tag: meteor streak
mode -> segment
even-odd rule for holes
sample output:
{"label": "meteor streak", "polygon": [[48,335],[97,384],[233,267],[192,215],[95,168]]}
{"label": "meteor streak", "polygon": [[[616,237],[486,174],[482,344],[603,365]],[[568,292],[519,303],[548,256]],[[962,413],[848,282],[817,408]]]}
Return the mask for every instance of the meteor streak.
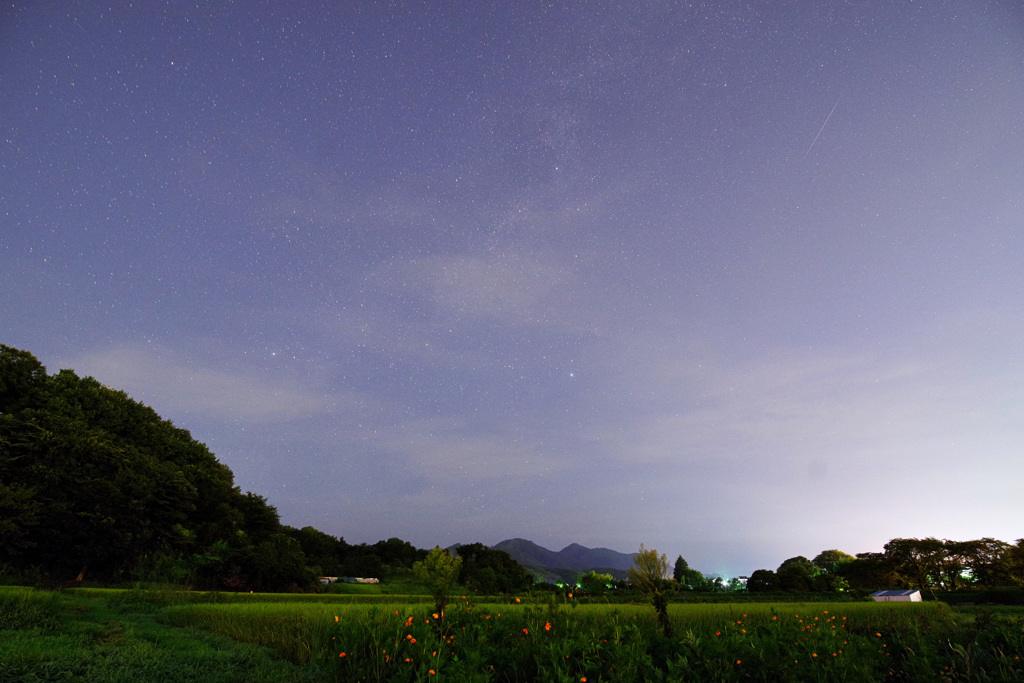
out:
{"label": "meteor streak", "polygon": [[840,98],[837,98],[836,102],[826,118],[823,124],[816,135],[804,156],[804,159],[806,159],[814,145],[824,129],[835,110],[839,102]]}

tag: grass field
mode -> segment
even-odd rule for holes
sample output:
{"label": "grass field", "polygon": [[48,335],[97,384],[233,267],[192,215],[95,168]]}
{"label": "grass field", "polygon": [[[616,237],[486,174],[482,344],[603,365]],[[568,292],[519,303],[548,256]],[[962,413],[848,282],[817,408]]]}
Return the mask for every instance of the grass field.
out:
{"label": "grass field", "polygon": [[415,681],[419,680],[500,681],[1024,681],[1024,609],[950,608],[941,603],[793,603],[671,604],[673,638],[662,636],[649,606],[625,604],[579,604],[566,596],[477,602],[456,596],[441,619],[423,596],[361,595],[267,595],[80,589],[60,594],[0,588],[0,681],[126,680],[197,681]]}
{"label": "grass field", "polygon": [[238,642],[224,635],[198,629],[171,626],[160,619],[160,607],[151,604],[147,609],[126,610],[117,603],[118,591],[105,591],[82,595],[50,593],[0,587],[0,681],[91,681],[137,683],[152,681],[323,681],[322,672],[293,664],[272,651],[254,644]]}

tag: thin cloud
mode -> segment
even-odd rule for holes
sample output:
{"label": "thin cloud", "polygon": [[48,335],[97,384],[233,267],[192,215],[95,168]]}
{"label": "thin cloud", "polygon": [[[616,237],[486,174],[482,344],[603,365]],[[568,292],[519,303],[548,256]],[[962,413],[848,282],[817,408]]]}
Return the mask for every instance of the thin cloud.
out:
{"label": "thin cloud", "polygon": [[566,466],[529,443],[511,435],[481,433],[466,422],[447,418],[408,421],[387,429],[378,428],[373,441],[382,448],[402,458],[410,469],[416,470],[432,482],[458,486],[496,480],[519,481],[545,475],[561,469]]}
{"label": "thin cloud", "polygon": [[297,388],[287,381],[278,381],[209,367],[185,360],[175,353],[128,347],[116,347],[87,353],[70,364],[79,375],[95,377],[98,381],[125,391],[134,398],[154,407],[162,413],[210,415],[229,420],[282,422],[329,412],[354,399],[340,400],[336,397]]}
{"label": "thin cloud", "polygon": [[562,329],[574,327],[573,300],[578,294],[579,282],[575,273],[563,263],[549,254],[536,250],[507,249],[486,254],[447,255],[416,260],[398,267],[403,276],[397,279],[411,290],[425,294],[428,299],[448,315],[470,318],[486,318],[508,325],[550,327]]}
{"label": "thin cloud", "polygon": [[[715,457],[742,457],[746,461],[793,452],[810,453],[827,458],[832,454],[875,448],[880,455],[897,445],[901,448],[936,435],[961,433],[972,422],[1003,423],[1006,415],[979,416],[971,413],[971,405],[1000,388],[985,378],[971,383],[926,363],[881,359],[840,353],[831,358],[822,355],[771,359],[717,367],[706,367],[703,376],[684,371],[674,372],[673,361],[666,359],[662,377],[674,377],[671,387],[652,377],[651,401],[636,408],[631,428],[601,433],[601,441],[612,444],[611,452],[623,452],[625,458],[646,462]],[[1009,400],[1013,400],[1011,388],[1003,386]]]}

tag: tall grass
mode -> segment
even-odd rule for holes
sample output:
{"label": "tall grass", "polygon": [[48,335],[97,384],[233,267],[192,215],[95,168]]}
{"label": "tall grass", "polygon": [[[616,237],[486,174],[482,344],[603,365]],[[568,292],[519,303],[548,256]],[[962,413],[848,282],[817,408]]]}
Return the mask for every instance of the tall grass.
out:
{"label": "tall grass", "polygon": [[93,593],[87,597],[74,591],[51,592],[0,587],[0,681],[94,681],[134,683],[159,680],[163,683],[248,680],[292,682],[324,680],[325,672],[314,667],[298,667],[257,646],[235,642],[223,636],[203,631],[173,628],[156,622],[154,613],[120,607],[113,603],[122,592]]}
{"label": "tall grass", "polygon": [[258,644],[272,648],[282,656],[296,663],[306,663],[313,659],[325,659],[324,653],[329,641],[330,618],[336,610],[314,603],[294,603],[253,602],[249,604],[191,604],[172,606],[163,610],[161,616],[165,622],[178,626],[192,626],[225,634],[239,641]]}
{"label": "tall grass", "polygon": [[[428,597],[364,596],[390,602],[354,602],[347,596],[280,596],[173,591],[105,591],[82,588],[57,594],[0,587],[0,680],[46,680],[57,670],[82,680],[276,680],[419,681],[442,677],[462,681],[852,681],[1024,681],[1024,612],[1018,609],[955,611],[940,603],[741,603],[671,604],[668,611],[676,637],[663,638],[649,606],[624,604],[583,604],[563,596],[494,600],[455,599],[444,614],[435,615]],[[208,640],[214,633],[270,649],[300,667],[259,655],[259,648],[229,650]]]}
{"label": "tall grass", "polygon": [[525,604],[476,604],[462,598],[449,606],[446,615],[435,615],[429,606],[400,603],[385,605],[261,604],[189,605],[167,608],[166,619],[226,633],[237,639],[267,645],[296,662],[333,662],[337,680],[414,681],[445,675],[454,680],[525,681],[532,680],[572,681],[747,680],[786,681],[967,680],[1024,680],[1021,617],[1007,617],[968,627],[957,623],[949,608],[939,603],[673,604],[669,611],[676,638],[662,638],[650,608],[634,605],[579,605],[571,601]]}
{"label": "tall grass", "polygon": [[0,630],[31,629],[53,630],[59,625],[60,615],[63,609],[58,594],[40,592],[30,588],[6,587],[0,586]]}

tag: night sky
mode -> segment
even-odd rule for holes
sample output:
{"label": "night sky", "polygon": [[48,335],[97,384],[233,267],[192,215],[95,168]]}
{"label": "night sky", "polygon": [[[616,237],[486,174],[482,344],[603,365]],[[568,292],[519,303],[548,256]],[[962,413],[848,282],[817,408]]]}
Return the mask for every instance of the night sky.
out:
{"label": "night sky", "polygon": [[264,495],[291,527],[311,525],[356,544],[397,536],[419,547],[523,537],[555,550],[573,542],[631,552],[642,542],[707,573],[743,574],[826,549],[877,551],[893,537],[1017,539],[1024,529],[1024,5],[1008,1],[726,2],[8,2],[0,10],[0,342],[33,352],[52,373],[66,367],[128,393],[207,444],[243,488]]}

